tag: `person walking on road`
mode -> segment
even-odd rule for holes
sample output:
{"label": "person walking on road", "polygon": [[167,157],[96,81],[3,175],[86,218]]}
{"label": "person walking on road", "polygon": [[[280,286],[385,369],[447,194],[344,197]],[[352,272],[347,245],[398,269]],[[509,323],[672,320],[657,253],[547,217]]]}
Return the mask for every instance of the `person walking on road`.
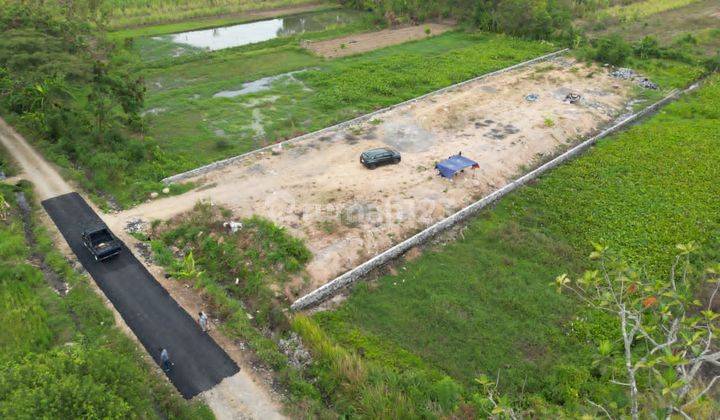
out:
{"label": "person walking on road", "polygon": [[167,373],[170,371],[172,364],[170,360],[168,351],[164,348],[161,348],[160,354],[161,364],[163,371]]}
{"label": "person walking on road", "polygon": [[203,332],[207,333],[208,329],[208,318],[206,314],[202,311],[199,314],[199,319],[198,321],[201,328]]}

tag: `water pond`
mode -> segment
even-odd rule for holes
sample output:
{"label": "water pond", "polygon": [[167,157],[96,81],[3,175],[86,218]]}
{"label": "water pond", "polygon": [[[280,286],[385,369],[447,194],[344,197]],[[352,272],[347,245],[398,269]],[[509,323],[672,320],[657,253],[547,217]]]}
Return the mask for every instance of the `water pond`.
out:
{"label": "water pond", "polygon": [[358,12],[338,10],[310,13],[223,27],[172,34],[148,38],[145,47],[164,53],[160,55],[178,56],[197,51],[214,51],[251,44],[304,33],[321,31],[350,24],[358,20],[360,15]]}

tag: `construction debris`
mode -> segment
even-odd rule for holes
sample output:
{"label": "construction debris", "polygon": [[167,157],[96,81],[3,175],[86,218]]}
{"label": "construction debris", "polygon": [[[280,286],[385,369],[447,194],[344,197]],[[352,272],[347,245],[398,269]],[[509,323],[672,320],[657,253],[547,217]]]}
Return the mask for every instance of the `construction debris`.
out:
{"label": "construction debris", "polygon": [[646,78],[641,78],[637,83],[642,87],[648,89],[657,90],[659,86],[655,83]]}
{"label": "construction debris", "polygon": [[134,218],[127,221],[125,229],[129,234],[140,233],[145,232],[148,226],[148,224],[143,220],[139,218]]}
{"label": "construction debris", "polygon": [[658,89],[658,85],[647,78],[640,75],[633,70],[629,68],[617,68],[610,73],[610,76],[619,79],[628,80],[632,80],[640,86],[646,89],[651,89],[655,90]]}
{"label": "construction debris", "polygon": [[572,91],[565,96],[564,101],[565,102],[572,104],[574,104],[580,101],[581,97],[581,95]]}
{"label": "construction debris", "polygon": [[243,224],[241,222],[229,221],[223,223],[223,227],[229,229],[231,233],[235,233],[243,228]]}
{"label": "construction debris", "polygon": [[625,80],[629,80],[635,77],[637,74],[635,71],[629,68],[618,68],[614,70],[610,73],[611,77]]}

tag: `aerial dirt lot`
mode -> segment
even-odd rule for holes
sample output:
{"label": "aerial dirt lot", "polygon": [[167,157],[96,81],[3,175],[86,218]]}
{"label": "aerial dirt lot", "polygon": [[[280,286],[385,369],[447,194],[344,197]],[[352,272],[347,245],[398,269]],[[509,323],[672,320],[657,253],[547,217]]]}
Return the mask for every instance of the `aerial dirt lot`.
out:
{"label": "aerial dirt lot", "polygon": [[[112,216],[107,220],[119,230],[131,219],[164,220],[189,209],[201,199],[232,209],[236,218],[258,214],[285,226],[295,235],[304,239],[314,256],[308,267],[309,279],[292,282],[282,291],[291,299],[318,286],[494,190],[546,159],[602,128],[627,110],[633,91],[631,82],[610,78],[608,69],[577,62],[567,57],[560,57],[465,85],[383,113],[365,123],[315,136],[269,152],[259,152],[240,162],[192,179],[199,187],[183,195],[158,199]],[[402,153],[402,163],[371,170],[366,169],[357,161],[362,150],[389,145]],[[479,163],[480,169],[468,169],[451,180],[438,177],[434,163],[459,152]],[[580,94],[580,100],[571,104],[566,98],[570,92]],[[528,94],[538,95],[535,101],[525,99]]]}
{"label": "aerial dirt lot", "polygon": [[[432,23],[395,29],[386,29],[374,32],[355,34],[327,40],[304,42],[303,46],[316,54],[327,58],[331,58],[347,56],[365,52],[407,42],[426,38],[430,36],[438,35],[452,29],[452,25],[449,21],[448,23]],[[425,32],[429,29],[429,33]]]}

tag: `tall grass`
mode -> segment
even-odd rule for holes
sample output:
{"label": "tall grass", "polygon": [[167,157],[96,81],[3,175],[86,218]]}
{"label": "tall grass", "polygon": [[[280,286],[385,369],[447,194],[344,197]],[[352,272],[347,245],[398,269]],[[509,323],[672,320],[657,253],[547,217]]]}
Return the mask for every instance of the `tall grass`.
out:
{"label": "tall grass", "polygon": [[322,0],[175,0],[171,1],[163,0],[109,0],[103,4],[103,11],[109,19],[109,26],[116,29],[120,28],[205,17],[239,13],[258,10],[267,10],[277,8],[321,3]]}
{"label": "tall grass", "polygon": [[619,5],[600,11],[598,14],[599,19],[615,18],[624,21],[632,21],[655,14],[674,9],[689,5],[700,0],[647,0],[625,5]]}

